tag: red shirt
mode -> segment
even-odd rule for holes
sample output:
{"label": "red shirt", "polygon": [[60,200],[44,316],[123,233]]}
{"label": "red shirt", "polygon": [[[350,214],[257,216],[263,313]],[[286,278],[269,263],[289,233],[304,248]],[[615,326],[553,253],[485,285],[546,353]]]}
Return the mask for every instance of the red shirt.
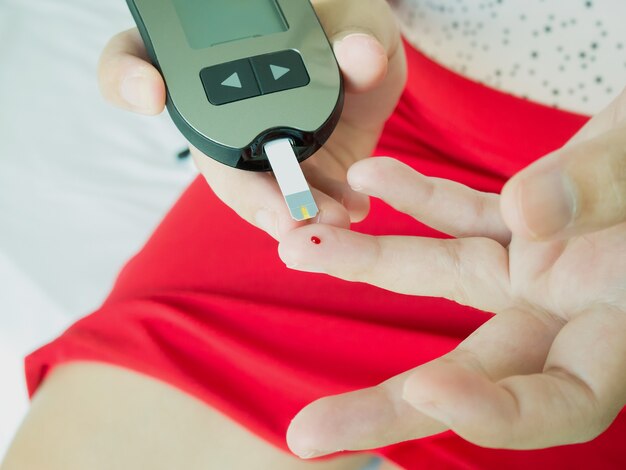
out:
{"label": "red shirt", "polygon": [[[73,361],[96,361],[124,367],[162,380],[216,408],[272,444],[286,450],[285,434],[290,421],[301,408],[319,397],[367,387],[447,353],[491,316],[442,299],[402,296],[362,284],[346,282],[325,276],[290,271],[278,260],[276,241],[246,223],[220,202],[202,180],[195,181],[164,220],[142,251],[125,266],[107,302],[96,312],[75,324],[63,336],[26,358],[29,391],[33,393],[54,366]],[[452,179],[484,191],[498,192],[511,175],[545,154],[561,146],[586,122],[586,118],[512,97],[459,77],[409,48],[410,77],[408,87],[380,142],[377,154],[396,157],[425,174]],[[379,453],[408,469],[626,468],[626,419],[623,412],[605,434],[589,443],[534,451],[493,450],[476,447],[450,432],[381,449]],[[441,235],[375,200],[370,217],[353,229],[370,234]]]}

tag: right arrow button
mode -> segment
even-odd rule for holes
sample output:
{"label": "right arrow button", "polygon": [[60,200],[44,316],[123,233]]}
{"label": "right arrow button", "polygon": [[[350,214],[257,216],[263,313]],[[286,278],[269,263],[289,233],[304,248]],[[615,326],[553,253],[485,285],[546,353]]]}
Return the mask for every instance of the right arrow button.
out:
{"label": "right arrow button", "polygon": [[262,94],[268,94],[277,92],[306,86],[310,83],[310,79],[303,61],[299,53],[293,50],[280,51],[281,52],[254,57],[251,59],[252,65],[257,76]]}
{"label": "right arrow button", "polygon": [[290,72],[290,69],[285,67],[275,65],[271,64],[270,67],[272,73],[275,80],[278,80]]}

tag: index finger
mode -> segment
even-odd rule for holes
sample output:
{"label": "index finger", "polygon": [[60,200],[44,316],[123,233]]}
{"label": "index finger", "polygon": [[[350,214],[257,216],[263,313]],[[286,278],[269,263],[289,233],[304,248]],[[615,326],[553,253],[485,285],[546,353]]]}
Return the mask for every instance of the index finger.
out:
{"label": "index finger", "polygon": [[486,238],[470,238],[446,240],[416,237],[382,236],[375,237],[321,224],[295,229],[283,237],[279,249],[280,257],[287,266],[297,270],[322,273],[353,282],[363,282],[402,294],[441,297],[490,312],[498,311],[510,307],[510,297],[508,277],[508,252],[499,242]]}

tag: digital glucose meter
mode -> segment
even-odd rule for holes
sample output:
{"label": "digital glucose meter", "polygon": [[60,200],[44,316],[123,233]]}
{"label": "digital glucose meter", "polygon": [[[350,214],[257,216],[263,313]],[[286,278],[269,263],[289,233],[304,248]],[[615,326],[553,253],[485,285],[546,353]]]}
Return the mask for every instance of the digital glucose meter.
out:
{"label": "digital glucose meter", "polygon": [[340,117],[344,95],[341,74],[331,47],[309,0],[127,0],[150,57],[163,76],[167,89],[167,108],[175,124],[190,143],[211,158],[235,168],[256,171],[274,171],[295,219],[301,220],[315,216],[317,209],[298,163],[309,157],[323,145],[332,133]]}

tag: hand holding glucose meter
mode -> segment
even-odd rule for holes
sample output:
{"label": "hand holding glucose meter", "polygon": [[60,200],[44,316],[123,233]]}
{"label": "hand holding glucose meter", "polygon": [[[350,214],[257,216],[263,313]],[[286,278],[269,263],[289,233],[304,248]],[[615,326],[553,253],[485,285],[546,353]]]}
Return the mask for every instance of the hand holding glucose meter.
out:
{"label": "hand holding glucose meter", "polygon": [[341,74],[331,47],[309,0],[127,0],[150,57],[163,76],[167,89],[167,108],[174,122],[189,142],[205,154],[222,163],[241,170],[274,171],[295,220],[303,220],[314,217],[318,211],[299,164],[318,150],[331,135],[340,117],[344,96]]}

